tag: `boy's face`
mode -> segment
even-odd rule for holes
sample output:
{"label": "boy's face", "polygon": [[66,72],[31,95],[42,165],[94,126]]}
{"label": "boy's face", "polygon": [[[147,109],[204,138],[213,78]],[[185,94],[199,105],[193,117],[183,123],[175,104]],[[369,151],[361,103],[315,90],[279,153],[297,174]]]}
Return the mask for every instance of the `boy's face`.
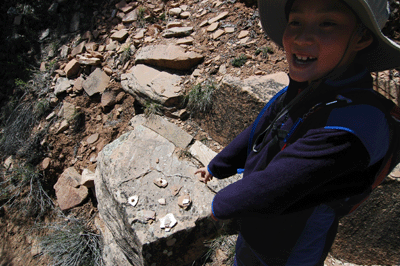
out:
{"label": "boy's face", "polygon": [[[338,65],[345,66],[353,60],[355,54],[359,49],[357,43],[361,37],[355,33],[357,25],[357,19],[351,10],[344,4],[337,0],[295,0],[289,14],[288,23],[283,36],[283,44],[289,65],[289,74],[292,79],[299,82],[312,81],[321,78],[327,74]],[[346,48],[349,43],[348,50],[345,55]]]}

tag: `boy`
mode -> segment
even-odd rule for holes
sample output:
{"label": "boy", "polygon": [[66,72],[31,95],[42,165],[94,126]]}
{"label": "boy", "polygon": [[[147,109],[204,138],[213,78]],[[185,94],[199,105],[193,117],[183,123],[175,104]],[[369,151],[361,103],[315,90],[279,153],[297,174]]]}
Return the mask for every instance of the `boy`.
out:
{"label": "boy", "polygon": [[262,111],[254,124],[240,134],[204,168],[197,171],[205,183],[213,177],[224,178],[235,174],[237,168],[244,168],[243,178],[221,190],[214,198],[211,208],[211,217],[218,219],[239,218],[240,230],[236,246],[235,265],[322,265],[332,244],[337,231],[338,219],[345,214],[347,206],[370,188],[388,150],[389,144],[389,129],[385,114],[380,110],[378,98],[372,97],[371,104],[352,104],[352,99],[345,96],[357,93],[372,94],[372,78],[368,72],[385,70],[400,66],[400,47],[382,35],[381,31],[388,17],[388,3],[383,0],[301,0],[287,1],[259,0],[260,18],[264,29],[269,37],[284,48],[289,66],[290,84],[286,89],[278,93]]}

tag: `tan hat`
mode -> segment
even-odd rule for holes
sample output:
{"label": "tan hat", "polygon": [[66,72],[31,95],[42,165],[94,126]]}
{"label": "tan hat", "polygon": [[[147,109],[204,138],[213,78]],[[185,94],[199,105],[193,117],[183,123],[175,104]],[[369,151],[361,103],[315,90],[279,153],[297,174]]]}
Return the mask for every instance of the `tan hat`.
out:
{"label": "tan hat", "polygon": [[[353,11],[357,15],[361,21],[373,34],[376,40],[372,47],[367,48],[356,60],[368,68],[369,72],[381,71],[400,67],[400,45],[383,35],[381,30],[389,18],[389,3],[385,0],[343,0]],[[258,5],[261,23],[266,34],[276,43],[281,46],[283,34],[287,24],[287,20],[285,10],[288,0],[258,0]]]}

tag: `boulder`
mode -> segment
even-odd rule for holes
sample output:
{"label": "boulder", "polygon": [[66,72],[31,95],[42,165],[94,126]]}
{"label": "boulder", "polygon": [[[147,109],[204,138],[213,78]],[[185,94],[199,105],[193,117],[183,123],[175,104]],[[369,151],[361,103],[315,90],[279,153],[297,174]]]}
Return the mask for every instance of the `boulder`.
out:
{"label": "boulder", "polygon": [[162,36],[166,38],[179,37],[184,37],[190,35],[193,31],[193,27],[172,27],[174,28],[169,28],[163,31]]}
{"label": "boulder", "polygon": [[176,45],[150,45],[139,49],[137,53],[135,62],[140,64],[141,63],[160,67],[173,69],[180,70],[188,70],[200,63],[204,58],[202,55],[192,51],[187,53],[184,48]]}
{"label": "boulder", "polygon": [[76,47],[72,49],[71,54],[72,57],[74,57],[79,54],[84,52],[85,50],[86,41],[82,41],[84,42],[79,43]]}
{"label": "boulder", "polygon": [[239,78],[228,75],[224,77],[212,96],[211,103],[212,101],[211,109],[206,113],[196,113],[194,116],[195,121],[199,123],[201,127],[207,131],[214,140],[224,145],[228,144],[240,133],[246,128],[251,125],[256,118],[258,114],[269,100],[279,91],[288,85],[289,80],[288,75],[282,72],[280,73],[263,76],[253,76],[243,80]]}
{"label": "boulder", "polygon": [[56,193],[57,201],[61,210],[67,210],[77,206],[85,200],[88,195],[88,191],[87,187],[80,185],[80,181],[81,177],[79,173],[72,167],[68,168],[62,173],[54,187]]}
{"label": "boulder", "polygon": [[178,75],[158,70],[154,68],[140,64],[139,65],[133,66],[129,74],[121,74],[121,84],[123,89],[127,92],[135,96],[140,103],[144,105],[150,100],[161,104],[165,106],[173,106],[180,103],[181,91],[179,84],[182,78]]}
{"label": "boulder", "polygon": [[95,68],[97,69],[91,73],[88,78],[84,81],[83,80],[82,86],[87,94],[90,96],[92,96],[97,93],[101,93],[105,90],[109,83],[110,79],[110,77],[104,72],[99,68]]}
{"label": "boulder", "polygon": [[73,76],[77,74],[79,72],[80,68],[80,64],[76,59],[72,59],[72,60],[68,62],[69,63],[65,66],[64,70],[68,78]]}
{"label": "boulder", "polygon": [[[131,120],[130,124],[135,127],[139,125],[143,125],[159,134],[171,142],[176,146],[182,149],[184,149],[189,146],[193,139],[194,138],[179,127],[172,123],[171,123],[159,116],[155,116],[150,119],[144,119],[140,116],[136,116]],[[204,150],[209,151],[208,147],[205,147]],[[216,155],[215,153],[210,154],[212,157]]]}
{"label": "boulder", "polygon": [[116,101],[116,97],[118,92],[114,90],[107,90],[105,91],[104,91],[101,97],[101,106],[104,108],[111,107],[115,105]]}
{"label": "boulder", "polygon": [[100,64],[101,63],[101,59],[99,58],[93,57],[79,56],[79,55],[77,56],[79,63],[79,64],[84,65],[90,65],[95,66]]}
{"label": "boulder", "polygon": [[57,79],[54,91],[55,95],[57,96],[65,92],[74,85],[74,81],[67,78],[64,78],[62,77]]}
{"label": "boulder", "polygon": [[137,15],[137,10],[135,10],[137,9],[133,10],[127,14],[122,18],[122,22],[125,23],[131,23],[137,20],[138,16]]}
{"label": "boulder", "polygon": [[76,114],[76,107],[75,105],[64,100],[63,102],[63,106],[62,107],[61,112],[60,112],[63,118],[64,119],[68,121],[72,120]]}
{"label": "boulder", "polygon": [[122,29],[112,34],[111,37],[114,40],[116,40],[121,42],[125,40],[127,37],[129,35],[127,30],[126,29]]}
{"label": "boulder", "polygon": [[[98,157],[95,182],[99,213],[106,227],[111,233],[104,233],[105,243],[117,243],[113,248],[117,250],[107,252],[107,261],[113,261],[110,257],[115,255],[117,260],[121,260],[120,253],[124,254],[125,260],[118,265],[187,265],[202,254],[206,249],[204,241],[213,237],[222,224],[213,222],[209,217],[211,203],[214,193],[194,176],[197,166],[188,159],[182,159],[175,151],[177,147],[174,143],[146,126],[150,122],[142,116],[132,122],[135,126],[133,131],[126,133],[103,148]],[[168,185],[164,188],[155,185],[154,181],[160,178],[167,181]],[[181,187],[176,194],[171,193],[175,186]],[[136,204],[130,204],[134,196]],[[164,199],[161,205],[158,199]],[[160,123],[165,126],[167,121]]]}
{"label": "boulder", "polygon": [[341,219],[338,230],[338,234],[332,247],[331,253],[337,258],[360,265],[398,265],[400,260],[400,252],[399,248],[400,244],[400,229],[398,222],[400,215],[400,206],[399,202],[400,184],[397,180],[387,178],[383,183],[374,190],[369,198],[354,212],[350,215]]}

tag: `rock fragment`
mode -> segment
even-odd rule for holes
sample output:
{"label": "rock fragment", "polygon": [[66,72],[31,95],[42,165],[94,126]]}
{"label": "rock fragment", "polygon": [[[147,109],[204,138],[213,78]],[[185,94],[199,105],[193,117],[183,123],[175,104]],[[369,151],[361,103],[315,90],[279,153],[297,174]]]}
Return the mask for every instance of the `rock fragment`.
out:
{"label": "rock fragment", "polygon": [[84,81],[82,85],[86,93],[90,96],[91,96],[97,93],[102,93],[105,89],[110,81],[110,77],[104,72],[99,68],[98,68],[90,74],[88,78]]}
{"label": "rock fragment", "polygon": [[156,185],[161,188],[165,188],[168,184],[167,180],[166,180],[162,178],[158,178],[156,179],[152,182]]}
{"label": "rock fragment", "polygon": [[168,213],[167,215],[162,218],[160,218],[160,227],[161,229],[165,229],[166,232],[169,232],[177,223],[177,221],[172,213]]}
{"label": "rock fragment", "polygon": [[75,75],[79,72],[80,68],[80,64],[76,59],[72,59],[72,60],[68,62],[69,63],[65,66],[64,70],[68,78]]}
{"label": "rock fragment", "polygon": [[172,27],[174,28],[170,28],[163,31],[162,36],[166,38],[179,37],[184,37],[190,35],[193,31],[193,27]]}
{"label": "rock fragment", "polygon": [[131,23],[137,20],[137,18],[138,18],[136,9],[134,10],[133,10],[127,14],[122,18],[122,22],[125,23]]}
{"label": "rock fragment", "polygon": [[74,57],[79,54],[84,52],[86,43],[85,41],[84,41],[80,43],[74,48],[73,49],[71,52],[71,56]]}
{"label": "rock fragment", "polygon": [[54,187],[56,193],[57,201],[61,210],[67,210],[72,208],[80,204],[85,200],[88,195],[88,191],[87,187],[79,185],[79,181],[80,177],[79,173],[72,167],[68,168],[62,173]]}
{"label": "rock fragment", "polygon": [[181,185],[176,185],[178,184],[171,186],[171,191],[173,196],[174,196],[178,195],[182,187]]}
{"label": "rock fragment", "polygon": [[166,205],[166,201],[165,198],[160,198],[159,200],[158,198],[158,203],[161,205]]}
{"label": "rock fragment", "polygon": [[181,208],[185,209],[185,210],[189,208],[191,204],[191,199],[189,195],[187,194],[183,195],[178,198],[178,204]]}
{"label": "rock fragment", "polygon": [[99,138],[99,133],[95,133],[88,137],[87,142],[88,144],[92,144],[96,142]]}
{"label": "rock fragment", "polygon": [[128,31],[125,29],[121,29],[123,30],[120,30],[111,35],[111,38],[114,40],[116,40],[121,42],[125,40],[126,39],[128,35]]}
{"label": "rock fragment", "polygon": [[67,78],[59,78],[56,83],[54,91],[55,95],[57,96],[65,92],[74,85],[74,81]]}
{"label": "rock fragment", "polygon": [[128,198],[128,203],[134,207],[137,205],[138,201],[138,195],[135,195]]}
{"label": "rock fragment", "polygon": [[151,45],[139,49],[137,53],[135,63],[142,63],[162,67],[180,70],[188,70],[200,63],[204,58],[204,56],[198,53],[192,51],[188,52],[180,46],[174,45]]}
{"label": "rock fragment", "polygon": [[211,24],[218,21],[223,19],[227,17],[229,14],[230,13],[226,11],[224,12],[223,12],[217,16],[209,20],[208,23]]}
{"label": "rock fragment", "polygon": [[94,187],[95,173],[94,173],[88,169],[84,169],[82,172],[81,180],[80,181],[80,185],[81,185],[85,186],[89,188]]}

